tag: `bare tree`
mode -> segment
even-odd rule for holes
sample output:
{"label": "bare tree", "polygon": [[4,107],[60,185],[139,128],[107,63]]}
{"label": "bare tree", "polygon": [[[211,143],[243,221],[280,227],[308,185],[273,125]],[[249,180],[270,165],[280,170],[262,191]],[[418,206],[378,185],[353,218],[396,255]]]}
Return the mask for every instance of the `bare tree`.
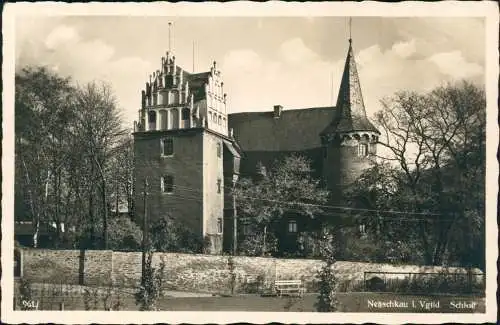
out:
{"label": "bare tree", "polygon": [[[419,94],[408,92],[397,93],[390,99],[383,101],[383,108],[376,116],[376,120],[380,127],[384,138],[380,144],[388,149],[389,154],[381,158],[396,164],[403,172],[400,180],[403,186],[399,194],[409,191],[400,208],[419,213],[417,227],[427,263],[441,264],[446,253],[452,230],[458,225],[457,221],[471,220],[471,210],[474,210],[474,223],[481,224],[484,216],[482,209],[484,198],[484,189],[477,185],[479,180],[484,179],[485,143],[485,97],[484,90],[470,83],[464,82],[439,87],[426,94]],[[472,200],[469,194],[473,188],[476,194]]]}
{"label": "bare tree", "polygon": [[95,207],[100,204],[100,212],[102,216],[102,227],[104,247],[107,248],[107,229],[109,206],[107,189],[112,157],[116,154],[119,149],[120,140],[126,133],[122,126],[115,98],[109,85],[92,82],[78,88],[75,100],[75,109],[78,113],[76,124],[76,135],[87,166],[87,179],[89,183],[88,202],[89,220],[91,224],[90,240],[94,242],[96,215]]}

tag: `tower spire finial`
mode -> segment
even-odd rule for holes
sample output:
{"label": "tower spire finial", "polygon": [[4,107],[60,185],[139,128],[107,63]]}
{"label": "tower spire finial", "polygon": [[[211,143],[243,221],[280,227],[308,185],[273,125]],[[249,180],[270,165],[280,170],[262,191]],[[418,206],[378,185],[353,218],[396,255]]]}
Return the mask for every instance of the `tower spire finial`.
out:
{"label": "tower spire finial", "polygon": [[352,17],[349,17],[349,43],[352,43]]}

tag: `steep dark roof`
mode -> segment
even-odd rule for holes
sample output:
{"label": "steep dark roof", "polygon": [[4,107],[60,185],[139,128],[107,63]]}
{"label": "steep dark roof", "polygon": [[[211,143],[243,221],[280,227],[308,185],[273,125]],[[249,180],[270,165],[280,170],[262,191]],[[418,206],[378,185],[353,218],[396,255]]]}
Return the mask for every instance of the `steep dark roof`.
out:
{"label": "steep dark roof", "polygon": [[336,111],[335,107],[320,107],[314,108],[281,111],[281,116],[275,118],[273,112],[253,112],[229,114],[228,119],[228,126],[234,130],[234,136],[243,151],[299,151],[321,147],[321,140],[319,134],[333,119]]}
{"label": "steep dark roof", "polygon": [[338,109],[338,114],[328,127],[323,130],[322,134],[356,131],[369,131],[378,132],[375,126],[367,119],[358,73],[352,47],[352,41],[349,39],[349,47],[339,90],[336,106]]}

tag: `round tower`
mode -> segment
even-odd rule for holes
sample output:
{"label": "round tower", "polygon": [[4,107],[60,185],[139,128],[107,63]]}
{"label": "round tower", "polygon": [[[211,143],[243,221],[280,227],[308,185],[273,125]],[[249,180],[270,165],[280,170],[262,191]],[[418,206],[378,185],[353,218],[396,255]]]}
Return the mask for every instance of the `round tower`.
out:
{"label": "round tower", "polygon": [[342,190],[358,178],[366,169],[371,167],[376,153],[376,147],[380,133],[372,123],[367,118],[358,75],[352,47],[352,40],[349,38],[349,47],[343,73],[336,105],[336,114],[333,120],[321,134],[324,151],[323,168],[323,176],[327,186],[332,191],[332,201],[342,200]]}

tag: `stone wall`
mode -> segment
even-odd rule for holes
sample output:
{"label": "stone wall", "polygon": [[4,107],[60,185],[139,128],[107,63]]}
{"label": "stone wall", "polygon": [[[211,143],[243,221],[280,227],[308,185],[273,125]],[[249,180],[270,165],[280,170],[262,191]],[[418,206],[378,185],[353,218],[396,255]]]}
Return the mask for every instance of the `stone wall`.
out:
{"label": "stone wall", "polygon": [[[119,286],[134,287],[139,286],[141,274],[141,252],[84,251],[83,255],[80,251],[64,250],[27,249],[23,251],[24,277],[34,282],[45,282],[93,285],[102,285],[112,283]],[[230,289],[230,274],[228,264],[228,256],[205,255],[197,254],[155,253],[153,257],[153,265],[158,266],[161,260],[166,261],[165,276],[167,289],[184,291],[218,293],[227,293]],[[322,261],[301,259],[282,259],[238,256],[233,258],[236,277],[236,291],[241,291],[247,284],[249,279],[260,277],[264,283],[271,283],[276,279],[302,279],[310,291],[314,286],[317,272],[323,266]],[[364,272],[375,272],[436,273],[446,270],[441,267],[363,263],[338,261],[334,266],[336,277],[341,281],[362,281],[365,277]],[[404,275],[398,274],[381,275],[376,273],[367,275],[366,280],[373,276],[396,278]],[[467,272],[463,268],[448,268],[448,272]],[[477,268],[473,273],[482,273]]]}
{"label": "stone wall", "polygon": [[38,249],[26,249],[22,251],[23,259],[23,277],[35,282],[61,283],[89,285],[106,285],[111,283],[112,279],[113,267],[112,261],[113,251],[98,251],[60,250]]}

